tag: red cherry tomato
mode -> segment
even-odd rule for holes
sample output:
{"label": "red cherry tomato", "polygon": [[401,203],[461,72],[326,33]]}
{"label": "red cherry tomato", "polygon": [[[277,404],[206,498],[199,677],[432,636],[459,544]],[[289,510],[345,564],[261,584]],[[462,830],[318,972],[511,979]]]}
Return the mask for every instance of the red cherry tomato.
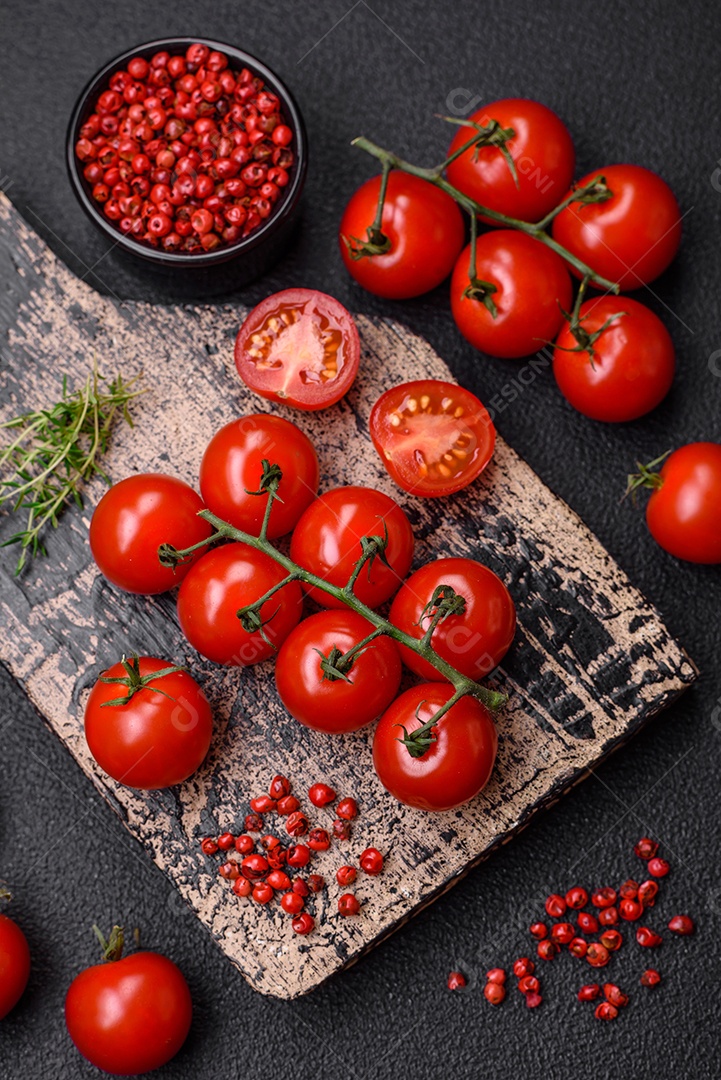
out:
{"label": "red cherry tomato", "polygon": [[[500,150],[491,146],[469,149],[447,167],[447,178],[451,184],[484,206],[514,218],[531,222],[539,221],[561,201],[572,181],[575,162],[574,146],[567,128],[554,112],[540,102],[514,98],[494,102],[480,109],[469,118],[472,122],[487,125],[490,120],[496,120],[503,129],[512,128],[515,134],[506,144],[515,164],[518,184],[514,179],[507,162]],[[474,137],[475,128],[459,127],[449,149],[449,156]]]}
{"label": "red cherry tomato", "polygon": [[235,363],[241,378],[249,388],[264,397],[303,410],[318,410],[334,404],[347,393],[354,381],[359,367],[360,345],[357,328],[351,314],[333,297],[314,290],[292,288],[269,296],[250,312],[238,332],[235,347]]}
{"label": "red cherry tomato", "polygon": [[239,529],[259,536],[268,496],[248,494],[258,490],[263,470],[263,460],[279,466],[283,474],[270,515],[267,536],[272,539],[283,535],[293,529],[300,516],[316,495],[319,478],[318,460],[312,444],[304,432],[286,419],[266,414],[252,414],[233,421],[217,432],[208,445],[200,465],[200,489],[206,505],[215,514]]}
{"label": "red cherry tomato", "polygon": [[[293,561],[337,587],[344,588],[362,552],[361,538],[388,534],[388,544],[384,552],[385,562],[376,556],[370,569],[364,567],[355,584],[355,595],[369,607],[378,607],[395,593],[410,568],[414,547],[413,533],[407,516],[394,500],[380,491],[358,486],[349,486],[333,489],[319,496],[303,514],[292,536],[290,554]],[[316,588],[306,588],[308,596],[326,608],[345,608],[345,603]]]}
{"label": "red cherry tomato", "polygon": [[463,697],[443,716],[434,732],[436,740],[420,758],[413,758],[401,740],[404,726],[409,734],[429,720],[453,695],[453,687],[447,683],[423,683],[406,691],[387,709],[377,726],[373,746],[373,762],[380,781],[395,798],[407,805],[431,811],[449,810],[464,804],[480,792],[490,777],[497,751],[497,732],[490,712],[475,698]]}
{"label": "red cherry tomato", "polygon": [[370,432],[374,445],[391,477],[401,488],[417,496],[434,497],[447,495],[467,487],[489,464],[495,444],[495,429],[487,410],[473,394],[457,385],[439,380],[423,380],[402,384],[387,391],[375,402],[370,417]]}
{"label": "red cherry tomato", "polygon": [[323,668],[321,654],[330,659],[335,649],[346,655],[373,631],[373,626],[361,616],[351,611],[326,610],[306,618],[288,636],[279,653],[275,671],[277,688],[284,705],[299,722],[310,728],[331,733],[355,731],[376,719],[387,707],[396,695],[401,679],[401,665],[398,650],[393,640],[381,635],[359,652],[350,669],[341,669],[340,676],[334,677],[327,667]]}
{"label": "red cherry tomato", "polygon": [[584,205],[573,202],[554,219],[552,230],[554,239],[606,279],[616,282],[625,290],[634,289],[652,281],[666,269],[676,254],[681,240],[681,216],[675,196],[666,183],[655,172],[636,165],[611,165],[587,174],[574,187],[582,187],[602,175],[613,196],[606,201]]}
{"label": "red cherry tomato", "polygon": [[592,336],[616,315],[588,350],[574,351],[579,345],[566,322],[557,339],[553,359],[554,374],[560,390],[574,408],[592,419],[610,422],[621,422],[635,419],[654,409],[666,395],[672,384],[675,366],[675,351],[669,332],[661,321],[650,309],[628,297],[606,296],[583,303],[579,312],[581,330]]}
{"label": "red cherry tomato", "polygon": [[132,476],[112,486],[101,499],[91,519],[89,539],[93,557],[104,576],[116,586],[130,592],[149,595],[161,593],[180,583],[202,551],[174,570],[161,565],[158,558],[158,547],[167,542],[182,550],[210,536],[213,530],[209,523],[196,515],[205,508],[199,495],[186,483],[168,475],[147,473]]}
{"label": "red cherry tomato", "polygon": [[153,952],[139,952],[123,959],[99,964],[85,969],[72,982],[65,1000],[65,1019],[69,1034],[80,1053],[98,1068],[116,1075],[135,1075],[156,1069],[173,1058],[186,1040],[192,1017],[192,1003],[187,983],[177,966],[165,957]]}
{"label": "red cherry tomato", "polygon": [[26,936],[15,921],[5,914],[0,914],[0,1021],[15,1007],[25,989],[30,975],[30,952]]}
{"label": "red cherry tomato", "polygon": [[344,264],[353,278],[370,293],[389,299],[404,299],[417,296],[436,288],[450,273],[464,242],[464,225],[462,213],[453,199],[428,181],[394,170],[389,176],[382,218],[382,232],[392,245],[386,254],[352,256],[367,239],[376,214],[380,185],[380,176],[367,180],[350,199],[340,224],[340,248]]}
{"label": "red cherry tomato", "polygon": [[[394,598],[389,617],[393,625],[419,640],[429,627],[434,609],[428,607],[436,590],[441,586],[449,586],[466,601],[462,614],[450,614],[440,621],[433,632],[431,643],[438,655],[470,678],[478,680],[495,668],[509,649],[515,632],[516,620],[515,607],[506,586],[491,570],[476,561],[464,558],[440,558],[423,566],[409,577]],[[442,677],[434,666],[404,646],[400,646],[401,659],[414,673],[427,680],[438,680]]]}
{"label": "red cherry tomato", "polygon": [[266,601],[260,611],[266,641],[260,631],[246,632],[237,616],[237,610],[257,600],[286,577],[285,571],[269,556],[242,543],[231,543],[205,554],[195,565],[185,579],[178,595],[178,615],[181,628],[190,644],[205,657],[217,663],[245,667],[272,657],[301,617],[302,591],[297,581],[290,582]]}
{"label": "red cherry tomato", "polygon": [[[213,729],[211,708],[203,692],[191,675],[184,671],[177,671],[152,680],[135,691],[126,704],[113,705],[108,703],[128,695],[130,688],[123,684],[102,682],[103,678],[129,678],[123,663],[117,663],[104,672],[91,691],[85,709],[85,735],[92,755],[103,770],[120,783],[140,789],[156,789],[180,784],[196,771],[208,753]],[[141,657],[127,662],[140,680],[173,666],[162,659]]]}
{"label": "red cherry tomato", "polygon": [[469,284],[470,244],[461,254],[454,270],[451,282],[451,306],[454,320],[464,337],[476,348],[492,356],[508,358],[519,358],[537,351],[556,336],[563,319],[562,309],[569,310],[572,297],[571,281],[562,259],[539,240],[514,230],[494,230],[478,237],[476,251],[476,278],[497,287],[490,297],[496,309],[495,317],[483,302],[463,295]]}
{"label": "red cherry tomato", "polygon": [[658,475],[657,486],[647,503],[646,520],[652,535],[660,546],[678,558],[697,563],[710,564],[721,564],[721,444],[710,442],[699,442],[686,445],[672,453],[665,461]]}

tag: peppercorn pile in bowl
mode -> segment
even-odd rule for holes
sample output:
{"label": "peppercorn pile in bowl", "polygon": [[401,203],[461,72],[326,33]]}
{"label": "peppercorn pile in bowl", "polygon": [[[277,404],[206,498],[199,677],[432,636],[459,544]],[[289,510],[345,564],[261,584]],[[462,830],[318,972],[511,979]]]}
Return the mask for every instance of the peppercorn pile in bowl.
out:
{"label": "peppercorn pile in bowl", "polygon": [[163,267],[205,267],[243,256],[248,280],[264,272],[281,249],[302,191],[307,161],[306,138],[301,115],[285,85],[260,61],[236,48],[207,40],[168,39],[137,47],[105,66],[86,87],[74,111],[68,134],[67,159],[71,182],[85,211],[116,247]]}

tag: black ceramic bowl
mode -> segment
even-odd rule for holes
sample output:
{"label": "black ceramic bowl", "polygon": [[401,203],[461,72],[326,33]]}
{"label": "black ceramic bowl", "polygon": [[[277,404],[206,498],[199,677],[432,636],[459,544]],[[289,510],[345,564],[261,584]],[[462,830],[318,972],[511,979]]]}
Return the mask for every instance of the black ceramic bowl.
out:
{"label": "black ceramic bowl", "polygon": [[[161,39],[138,46],[113,59],[96,74],[81,93],[72,115],[68,130],[66,151],[67,167],[73,188],[84,210],[100,231],[120,250],[168,274],[192,277],[194,272],[203,278],[216,277],[215,268],[223,266],[222,274],[228,273],[234,285],[244,284],[264,274],[287,248],[305,180],[308,154],[305,128],[301,114],[289,90],[269,68],[250,54],[227,44],[201,38],[186,37]],[[123,233],[105,216],[91,195],[91,186],[85,179],[74,149],[82,125],[91,113],[99,95],[106,89],[111,75],[135,57],[147,59],[163,49],[172,55],[185,53],[187,47],[196,42],[227,54],[232,69],[249,68],[279,97],[285,119],[294,136],[290,146],[295,155],[289,182],[269,217],[246,237],[233,244],[224,245],[213,251],[194,254],[170,252],[154,248]]]}

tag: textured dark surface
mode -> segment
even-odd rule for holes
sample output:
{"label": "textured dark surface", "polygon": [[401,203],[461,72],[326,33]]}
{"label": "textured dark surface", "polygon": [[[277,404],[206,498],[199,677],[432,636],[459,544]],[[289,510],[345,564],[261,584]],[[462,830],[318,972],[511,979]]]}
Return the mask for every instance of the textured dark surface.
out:
{"label": "textured dark surface", "polygon": [[[714,103],[719,66],[718,19],[714,4],[565,5],[485,7],[418,4],[359,4],[299,63],[300,58],[350,9],[345,4],[275,5],[249,26],[238,5],[218,4],[183,19],[164,5],[127,3],[115,11],[27,4],[5,13],[0,172],[15,204],[77,272],[92,266],[119,298],[173,299],[156,281],[118,269],[72,199],[62,169],[62,132],[76,92],[105,57],[139,40],[174,31],[227,36],[266,59],[294,89],[308,121],[312,152],[305,217],[297,248],[272,276],[239,297],[245,304],[280,286],[300,283],[325,288],[355,309],[395,316],[426,336],[459,377],[489,403],[518,374],[516,366],[475,356],[452,330],[445,290],[406,305],[384,304],[360,293],[344,276],[333,244],[342,202],[371,167],[346,145],[360,131],[428,162],[442,155],[448,134],[432,114],[451,110],[459,86],[484,100],[515,93],[540,97],[561,112],[576,138],[580,172],[612,160],[634,160],[663,172],[686,210],[684,247],[674,267],[642,297],[664,317],[676,342],[680,370],[670,398],[652,417],[623,429],[602,428],[571,413],[545,374],[496,415],[499,431],[588,523],[635,582],[654,601],[703,671],[698,687],[564,802],[373,955],[307,1000],[288,1005],[260,998],[246,987],[49,734],[10,680],[3,676],[2,781],[0,788],[0,873],[12,883],[37,962],[28,996],[0,1031],[1,1076],[90,1076],[64,1037],[61,1016],[63,989],[92,946],[86,927],[120,917],[183,964],[198,1006],[191,1041],[164,1075],[176,1077],[231,1075],[474,1077],[485,1074],[574,1078],[581,1075],[718,1076],[719,1041],[714,999],[721,906],[716,798],[720,743],[719,570],[680,565],[654,548],[639,514],[617,502],[623,475],[635,461],[694,438],[718,438],[721,389],[716,295],[721,285],[719,258],[721,119]],[[700,934],[688,942],[667,942],[657,960],[666,984],[643,1002],[640,987],[623,1021],[603,1027],[571,997],[587,970],[569,961],[556,962],[545,978],[546,1002],[532,1015],[514,997],[497,1013],[484,1004],[477,982],[465,996],[445,992],[444,974],[458,963],[477,979],[490,963],[508,961],[527,948],[524,928],[548,887],[618,879],[637,869],[627,851],[642,829],[655,830],[676,866],[658,916],[686,907],[699,918]],[[633,988],[641,965],[637,951],[628,949],[616,971]]]}

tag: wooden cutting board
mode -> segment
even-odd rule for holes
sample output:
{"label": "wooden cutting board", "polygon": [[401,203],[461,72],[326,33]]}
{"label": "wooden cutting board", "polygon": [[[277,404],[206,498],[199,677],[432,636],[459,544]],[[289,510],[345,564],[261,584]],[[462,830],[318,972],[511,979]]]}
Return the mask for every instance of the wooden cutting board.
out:
{"label": "wooden cutting board", "polygon": [[[179,632],[173,595],[147,599],[120,593],[98,576],[87,543],[88,518],[105,489],[101,481],[88,486],[83,513],[72,507],[47,541],[49,555],[16,579],[14,547],[0,554],[0,658],[106,800],[177,888],[246,979],[260,992],[288,998],[305,993],[354,960],[453,884],[679,695],[696,677],[694,666],[648,603],[571,509],[551,492],[509,446],[499,439],[493,464],[474,486],[447,500],[418,501],[393,488],[369,442],[366,419],[379,393],[408,378],[451,376],[427,342],[391,320],[358,317],[364,353],[359,380],[344,402],[321,414],[290,414],[319,448],[323,487],[359,482],[388,492],[406,508],[417,536],[416,565],[441,554],[479,558],[503,578],[516,601],[519,619],[516,641],[496,679],[511,699],[498,719],[500,746],[494,777],[482,795],[461,810],[432,816],[397,804],[379,785],[371,767],[371,730],[331,739],[303,728],[285,713],[275,694],[272,662],[248,670],[224,669],[198,658]],[[3,418],[56,401],[65,374],[71,387],[83,382],[95,355],[102,373],[132,375],[142,369],[149,392],[134,404],[135,429],[119,428],[105,463],[113,481],[140,470],[169,471],[195,484],[204,445],[220,426],[239,414],[272,408],[238,383],[231,348],[245,309],[238,307],[163,307],[106,299],[75,278],[0,195],[0,324],[2,347],[0,390]],[[124,651],[154,654],[191,667],[215,708],[216,734],[209,758],[199,773],[179,788],[147,795],[119,786],[103,775],[89,755],[82,732],[83,704],[91,683]],[[314,901],[318,927],[309,938],[297,938],[277,904],[266,909],[237,898],[199,849],[200,837],[229,828],[241,831],[249,797],[264,791],[275,771],[289,775],[301,796],[318,779],[358,798],[362,812],[350,841],[318,856],[314,868],[325,874],[330,887]],[[334,870],[372,843],[388,856],[382,877],[358,882],[363,915],[345,920],[337,915]],[[0,515],[0,541],[16,530],[10,515]],[[330,810],[313,811],[316,824],[330,825]]]}

